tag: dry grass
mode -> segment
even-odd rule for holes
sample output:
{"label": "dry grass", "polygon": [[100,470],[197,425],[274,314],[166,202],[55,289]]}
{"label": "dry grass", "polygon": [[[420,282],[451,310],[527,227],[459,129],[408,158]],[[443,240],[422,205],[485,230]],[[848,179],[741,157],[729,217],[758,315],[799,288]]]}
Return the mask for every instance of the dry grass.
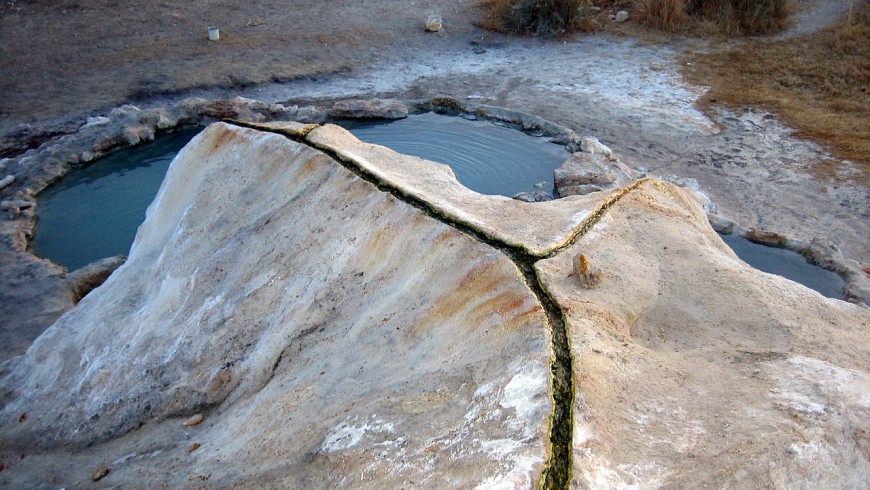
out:
{"label": "dry grass", "polygon": [[599,30],[620,31],[620,25],[612,22],[610,17],[621,9],[630,11],[632,20],[644,26],[668,33],[688,33],[701,36],[767,34],[777,32],[784,28],[790,11],[790,0],[479,0],[481,15],[478,25],[489,30],[510,34],[554,36],[577,31],[587,32]]}
{"label": "dry grass", "polygon": [[743,35],[768,34],[781,31],[786,25],[790,11],[790,0],[634,0],[634,18],[644,25],[668,32],[688,32],[694,34],[708,34]]}
{"label": "dry grass", "polygon": [[634,15],[635,19],[641,23],[650,27],[668,32],[680,32],[685,30],[689,23],[689,17],[686,11],[685,0],[636,0],[634,4],[635,8]]}
{"label": "dry grass", "polygon": [[802,38],[772,41],[754,40],[727,51],[694,57],[691,66],[684,66],[684,73],[692,82],[712,87],[702,103],[708,109],[714,104],[729,107],[757,106],[775,112],[785,123],[798,129],[798,136],[821,142],[837,157],[852,160],[859,165],[863,180],[870,178],[870,69],[870,1],[866,0],[854,7],[846,17],[827,29]]}

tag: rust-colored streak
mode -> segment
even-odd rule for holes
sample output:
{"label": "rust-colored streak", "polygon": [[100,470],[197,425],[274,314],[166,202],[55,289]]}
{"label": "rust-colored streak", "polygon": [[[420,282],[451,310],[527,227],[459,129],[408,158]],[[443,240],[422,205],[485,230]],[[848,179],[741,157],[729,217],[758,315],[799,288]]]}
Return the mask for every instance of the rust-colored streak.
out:
{"label": "rust-colored streak", "polygon": [[206,152],[206,157],[209,157],[213,155],[220,149],[230,144],[235,138],[239,131],[229,130],[224,128],[219,130],[218,134],[212,137],[210,144]]}
{"label": "rust-colored streak", "polygon": [[320,155],[315,155],[311,157],[306,159],[304,163],[300,166],[299,171],[300,176],[308,177],[316,172],[319,166]]}
{"label": "rust-colored streak", "polygon": [[439,298],[436,304],[436,312],[442,318],[454,317],[465,308],[484,297],[490,296],[498,285],[499,280],[492,273],[493,263],[484,263],[469,270],[449,292]]}
{"label": "rust-colored streak", "polygon": [[436,237],[435,242],[436,244],[440,244],[456,237],[461,234],[453,228],[446,230],[441,233]]}

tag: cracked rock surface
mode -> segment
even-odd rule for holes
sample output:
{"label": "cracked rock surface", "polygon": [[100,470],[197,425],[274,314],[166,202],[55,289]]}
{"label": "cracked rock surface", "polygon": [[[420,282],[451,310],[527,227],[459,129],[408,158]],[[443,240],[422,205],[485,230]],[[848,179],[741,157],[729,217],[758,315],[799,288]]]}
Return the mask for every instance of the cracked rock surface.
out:
{"label": "cracked rock surface", "polygon": [[[866,419],[870,414],[870,340],[870,309],[829,298],[780,277],[759,272],[742,263],[706,224],[703,211],[684,190],[665,182],[647,181],[623,195],[589,231],[562,253],[536,264],[545,286],[566,313],[574,364],[575,387],[572,488],[689,487],[703,482],[714,488],[862,488],[870,481]],[[575,277],[568,277],[572,259],[581,252],[601,275],[595,287],[582,289]]]}
{"label": "cracked rock surface", "polygon": [[[179,487],[318,488],[538,488],[541,484],[587,488],[693,486],[701,482],[738,488],[822,486],[862,488],[870,484],[870,453],[865,420],[870,416],[870,308],[827,298],[785,279],[756,271],[740,261],[714,233],[696,197],[671,184],[646,178],[614,191],[535,204],[473,193],[459,185],[446,167],[361,142],[338,127],[271,122],[258,129],[217,122],[201,133],[177,156],[139,231],[127,261],[35,341],[27,352],[0,365],[0,483],[12,487],[71,487],[101,471],[99,485],[127,488]],[[570,473],[553,478],[555,453]]]}

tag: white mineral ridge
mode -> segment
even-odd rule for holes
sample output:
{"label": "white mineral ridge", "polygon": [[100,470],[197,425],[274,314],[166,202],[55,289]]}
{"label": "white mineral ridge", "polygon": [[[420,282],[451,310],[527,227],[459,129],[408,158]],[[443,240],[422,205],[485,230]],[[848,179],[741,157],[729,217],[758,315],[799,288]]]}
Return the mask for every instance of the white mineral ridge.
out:
{"label": "white mineral ridge", "polygon": [[[364,182],[323,153],[279,135],[217,123],[204,130],[176,158],[138,233],[127,263],[37,339],[26,354],[3,366],[0,389],[4,394],[0,433],[0,461],[7,465],[1,477],[23,487],[47,484],[70,487],[110,461],[119,462],[101,482],[128,487],[186,486],[204,474],[222,485],[305,487],[474,487],[496,477],[532,483],[539,481],[548,450],[550,338],[544,312],[508,257]],[[206,422],[191,428],[181,423],[195,413],[204,413]],[[202,445],[192,453],[186,450],[195,442]]]}

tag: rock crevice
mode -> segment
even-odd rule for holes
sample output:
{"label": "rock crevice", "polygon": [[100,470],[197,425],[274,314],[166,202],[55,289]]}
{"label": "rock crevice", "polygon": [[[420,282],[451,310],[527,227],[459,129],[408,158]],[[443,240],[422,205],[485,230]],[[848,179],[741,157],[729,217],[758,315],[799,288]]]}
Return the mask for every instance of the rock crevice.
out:
{"label": "rock crevice", "polygon": [[[403,191],[398,187],[370,173],[353,159],[335,152],[331,147],[313,144],[306,137],[310,129],[304,131],[295,125],[266,125],[241,121],[230,121],[234,124],[264,131],[271,131],[289,138],[299,143],[306,144],[326,153],[348,170],[377,188],[418,209],[427,215],[501,252],[512,261],[522,275],[524,282],[534,294],[547,316],[552,346],[551,375],[551,395],[554,406],[550,421],[550,441],[549,458],[540,483],[543,488],[565,488],[570,480],[570,459],[572,428],[572,406],[574,398],[571,351],[568,341],[565,321],[560,307],[553,297],[544,287],[533,265],[543,257],[533,255],[523,248],[507,243],[481,230],[438,211],[427,202]],[[577,233],[584,233],[605,210],[628,190],[624,190],[597,210]]]}

